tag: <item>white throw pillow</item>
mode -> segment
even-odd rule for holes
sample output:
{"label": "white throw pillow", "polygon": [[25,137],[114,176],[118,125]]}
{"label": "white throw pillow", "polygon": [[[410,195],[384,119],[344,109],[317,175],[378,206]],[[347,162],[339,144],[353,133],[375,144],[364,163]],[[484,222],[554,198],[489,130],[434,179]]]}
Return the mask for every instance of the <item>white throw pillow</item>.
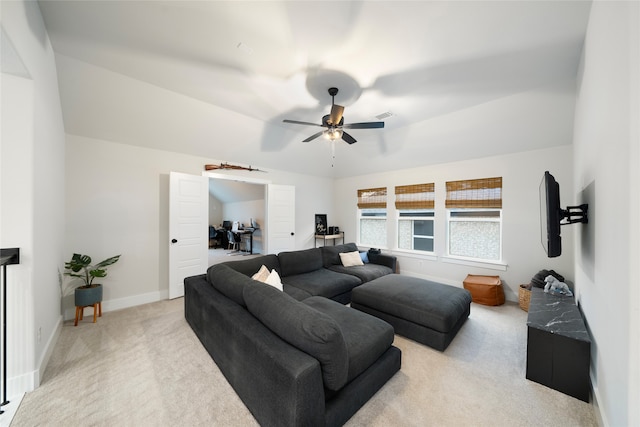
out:
{"label": "white throw pillow", "polygon": [[269,285],[270,285],[281,291],[283,291],[283,285],[282,285],[280,277],[276,270],[274,269],[269,274],[267,278],[264,282]]}
{"label": "white throw pillow", "polygon": [[341,263],[342,261],[343,266],[348,267],[353,266],[364,265],[364,264],[360,255],[358,251],[353,251],[355,252],[340,253]]}
{"label": "white throw pillow", "polygon": [[258,272],[253,275],[252,278],[253,279],[264,283],[269,275],[269,271],[268,268],[264,265],[262,265]]}

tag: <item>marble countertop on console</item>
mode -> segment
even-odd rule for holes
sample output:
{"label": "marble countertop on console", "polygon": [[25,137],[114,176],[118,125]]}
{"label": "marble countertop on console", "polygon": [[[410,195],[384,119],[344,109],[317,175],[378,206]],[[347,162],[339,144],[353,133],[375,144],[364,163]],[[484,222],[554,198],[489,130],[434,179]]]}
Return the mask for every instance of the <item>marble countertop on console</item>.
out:
{"label": "marble countertop on console", "polygon": [[577,306],[575,305],[573,297],[552,295],[544,292],[543,289],[534,287],[532,290],[527,322],[527,326],[579,340],[590,342],[590,338],[581,314]]}

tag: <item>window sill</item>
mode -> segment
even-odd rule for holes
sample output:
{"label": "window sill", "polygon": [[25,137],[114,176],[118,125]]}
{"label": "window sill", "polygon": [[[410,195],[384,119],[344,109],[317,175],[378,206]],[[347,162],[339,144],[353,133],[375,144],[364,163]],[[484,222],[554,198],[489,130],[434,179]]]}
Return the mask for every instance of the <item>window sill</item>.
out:
{"label": "window sill", "polygon": [[505,271],[507,270],[508,264],[501,262],[480,261],[476,261],[467,259],[448,256],[447,257],[443,256],[441,260],[446,263],[465,265],[476,267],[496,270]]}
{"label": "window sill", "polygon": [[408,258],[413,258],[423,260],[437,261],[438,257],[434,253],[428,252],[422,252],[410,251],[399,249],[395,249],[391,251],[393,255],[396,255]]}

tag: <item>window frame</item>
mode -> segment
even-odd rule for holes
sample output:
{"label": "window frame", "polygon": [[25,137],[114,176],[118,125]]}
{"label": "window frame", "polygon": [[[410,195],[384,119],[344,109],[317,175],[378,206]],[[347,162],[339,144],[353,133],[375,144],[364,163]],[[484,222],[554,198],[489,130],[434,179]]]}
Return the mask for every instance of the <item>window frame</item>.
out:
{"label": "window frame", "polygon": [[[386,208],[368,208],[362,209],[358,208],[357,235],[357,244],[361,246],[370,247],[383,248],[387,249],[388,236],[386,231],[388,222],[387,221],[389,217],[388,212]],[[378,243],[372,242],[364,242],[362,239],[362,220],[371,220],[384,222],[385,235],[384,238],[384,245]],[[364,211],[368,210],[377,210],[384,211],[384,215],[363,215]]]}
{"label": "window frame", "polygon": [[[436,218],[435,209],[396,209],[397,213],[396,222],[396,248],[399,250],[417,254],[435,255],[435,240]],[[411,248],[404,248],[400,247],[400,240],[401,236],[400,229],[402,221],[411,222]],[[415,221],[432,221],[432,232],[430,236],[424,235],[415,235]],[[426,239],[430,239],[432,242],[432,250],[430,251],[418,249],[415,249],[415,238]],[[408,211],[420,211],[430,215],[425,216],[402,216],[402,213]]]}
{"label": "window frame", "polygon": [[[424,183],[395,186],[395,221],[396,231],[394,247],[399,250],[406,251],[410,253],[431,255],[435,255],[435,246],[436,242],[435,235],[436,220],[435,209],[435,183]],[[401,248],[401,223],[411,221],[411,248]],[[431,221],[431,236],[418,235],[414,232],[416,226],[415,221],[427,221]],[[416,238],[431,239],[431,250],[415,249]],[[403,214],[411,214],[412,212],[414,215],[403,216]]]}
{"label": "window frame", "polygon": [[[502,208],[447,208],[446,223],[446,257],[456,259],[465,260],[482,263],[501,264],[503,263],[503,215]],[[477,257],[454,254],[451,253],[451,222],[487,222],[498,223],[499,230],[498,245],[499,246],[498,253],[499,259],[494,259]],[[489,217],[485,218],[469,217],[461,217],[458,219],[452,219],[452,213],[456,212],[463,212],[467,213],[476,212],[496,212],[500,215],[494,218]]]}
{"label": "window frame", "polygon": [[[493,177],[489,178],[471,179],[445,182],[446,193],[445,206],[447,212],[446,219],[446,234],[445,239],[447,257],[484,263],[503,264],[503,237],[502,188],[502,177]],[[498,259],[490,259],[471,256],[451,254],[451,223],[464,220],[452,220],[452,212],[499,212],[499,220],[487,219],[470,221],[472,217],[467,217],[465,222],[498,222],[499,228]]]}

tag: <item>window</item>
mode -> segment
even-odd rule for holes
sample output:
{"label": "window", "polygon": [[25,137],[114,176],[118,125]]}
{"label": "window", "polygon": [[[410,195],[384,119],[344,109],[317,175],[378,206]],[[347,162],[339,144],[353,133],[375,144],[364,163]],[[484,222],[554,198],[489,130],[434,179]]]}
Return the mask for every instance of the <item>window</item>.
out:
{"label": "window", "polygon": [[387,242],[386,220],[387,214],[386,208],[387,206],[387,189],[383,187],[381,188],[375,188],[358,190],[359,225],[359,244],[374,247],[387,247]]}
{"label": "window", "polygon": [[434,248],[434,183],[422,184],[400,186],[396,186],[395,189],[396,198],[395,205],[398,212],[398,248],[407,250],[433,252]]}
{"label": "window", "polygon": [[447,195],[446,199],[448,240],[448,255],[482,260],[495,261],[501,261],[502,223],[502,201],[501,197],[502,189],[502,177],[446,182]]}

